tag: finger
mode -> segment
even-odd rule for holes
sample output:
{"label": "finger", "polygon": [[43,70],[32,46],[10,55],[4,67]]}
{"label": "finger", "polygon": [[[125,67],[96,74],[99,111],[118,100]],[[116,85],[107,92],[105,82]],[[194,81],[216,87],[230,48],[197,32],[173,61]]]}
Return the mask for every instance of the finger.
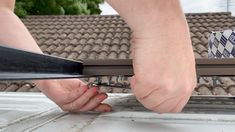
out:
{"label": "finger", "polygon": [[88,89],[86,92],[74,101],[69,103],[62,106],[61,108],[66,111],[74,111],[78,110],[84,105],[89,102],[90,99],[94,96],[98,94],[98,89],[97,87],[93,87],[93,88]]}
{"label": "finger", "polygon": [[142,88],[141,86],[137,84],[137,81],[135,76],[133,76],[130,78],[130,82],[131,88],[136,96],[137,96],[138,99],[141,99],[145,97],[146,96],[150,95],[153,91],[152,89],[147,90],[147,91],[143,89],[147,89],[146,88]]}
{"label": "finger", "polygon": [[[183,95],[181,99],[176,106],[177,107],[174,107],[171,111],[171,112],[176,113],[181,112],[183,109],[185,105],[186,105],[192,94],[192,91],[189,92],[186,88],[186,91],[183,93],[186,93],[181,95]],[[189,88],[190,86],[192,84],[189,84]]]}
{"label": "finger", "polygon": [[[144,104],[146,104],[150,105],[145,107],[151,107],[156,106],[156,101],[160,102],[162,97],[162,93],[166,93],[165,92],[161,90],[165,90],[163,88],[159,89],[161,88],[145,87],[143,88],[137,81],[135,76],[134,75],[131,79],[131,82],[130,82],[132,90],[133,90],[133,92],[136,96],[138,100]],[[155,94],[154,97],[155,95],[154,99],[153,96],[151,95]],[[156,97],[156,95],[157,95],[160,97]],[[148,99],[151,98],[153,98],[153,99]],[[158,94],[161,93],[160,95]],[[157,99],[159,100],[156,100]]]}
{"label": "finger", "polygon": [[[78,85],[71,87],[73,88],[68,88],[68,80],[47,80],[45,81],[37,81],[38,88],[39,86],[41,90],[41,91],[52,100],[56,102],[55,103],[59,105],[60,104],[65,104],[71,102],[83,94],[88,88],[86,85]],[[71,83],[74,81],[70,81]],[[80,80],[79,82],[81,82]],[[79,86],[81,87],[78,87]]]}
{"label": "finger", "polygon": [[85,105],[80,109],[78,111],[82,112],[87,111],[89,111],[93,109],[98,106],[101,102],[107,98],[107,94],[103,93],[102,93],[100,94],[99,94],[95,96]]}
{"label": "finger", "polygon": [[162,93],[159,89],[154,90],[150,91],[147,95],[143,97],[138,97],[137,95],[137,100],[141,102],[145,107],[151,110],[162,103],[162,102],[166,101],[169,97],[165,97],[167,96],[163,94]]}
{"label": "finger", "polygon": [[112,108],[111,106],[107,104],[102,104],[102,103],[97,106],[97,107],[92,110],[92,111],[99,112],[109,112],[113,109]]}
{"label": "finger", "polygon": [[183,97],[180,101],[176,106],[176,107],[171,110],[170,112],[175,113],[181,112],[182,111],[184,107],[187,103],[191,96],[191,93],[189,96]]}
{"label": "finger", "polygon": [[171,98],[163,102],[157,106],[153,108],[153,111],[160,113],[169,113],[173,110],[172,109],[176,107],[178,103],[181,99],[182,98],[175,97],[173,98]]}

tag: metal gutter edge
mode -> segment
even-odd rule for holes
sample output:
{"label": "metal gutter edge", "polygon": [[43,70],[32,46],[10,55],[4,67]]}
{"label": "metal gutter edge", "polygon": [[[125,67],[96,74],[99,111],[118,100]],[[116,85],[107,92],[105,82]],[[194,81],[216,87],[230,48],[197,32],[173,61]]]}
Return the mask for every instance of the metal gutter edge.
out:
{"label": "metal gutter edge", "polygon": [[[112,76],[119,75],[130,76],[134,75],[134,73],[131,59],[126,59],[124,60],[84,60],[83,63],[84,67],[83,72],[84,75],[93,76]],[[197,75],[200,76],[235,76],[235,59],[229,58],[227,59],[196,59],[196,67]]]}
{"label": "metal gutter edge", "polygon": [[235,59],[229,58],[225,58],[227,59],[196,59],[196,65],[197,75],[200,76],[235,76]]}
{"label": "metal gutter edge", "polygon": [[132,60],[130,59],[121,59],[117,60],[84,60],[83,63],[83,75],[92,76],[119,76],[117,75],[132,76],[134,73],[132,64]]}

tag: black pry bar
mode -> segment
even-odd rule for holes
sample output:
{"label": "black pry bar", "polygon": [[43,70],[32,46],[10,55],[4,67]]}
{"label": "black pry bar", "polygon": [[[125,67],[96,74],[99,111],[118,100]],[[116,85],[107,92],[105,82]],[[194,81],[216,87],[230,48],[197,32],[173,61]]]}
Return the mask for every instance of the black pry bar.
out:
{"label": "black pry bar", "polygon": [[24,80],[45,79],[49,79],[70,78],[75,78],[80,77],[82,76],[83,64],[82,62],[79,62],[65,59],[48,55],[39,54],[26,51],[3,46],[0,46],[0,80]]}

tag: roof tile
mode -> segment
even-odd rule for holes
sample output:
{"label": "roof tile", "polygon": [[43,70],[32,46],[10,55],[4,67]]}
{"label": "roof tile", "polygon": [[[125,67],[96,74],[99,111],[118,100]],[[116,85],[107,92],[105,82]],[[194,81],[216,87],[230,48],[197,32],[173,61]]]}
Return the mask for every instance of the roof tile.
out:
{"label": "roof tile", "polygon": [[82,50],[81,55],[80,53],[77,59],[79,60],[83,60],[87,58],[88,57],[87,52],[83,51]]}
{"label": "roof tile", "polygon": [[78,58],[78,53],[76,52],[72,52],[68,57],[68,59],[71,59],[76,60],[77,56]]}
{"label": "roof tile", "polygon": [[[124,59],[131,58],[130,45],[131,31],[127,24],[122,20],[120,16],[114,16],[109,16],[29,16],[25,19],[23,21],[33,35],[33,36],[44,53],[50,54],[76,60],[93,59]],[[185,14],[190,28],[190,33],[193,47],[196,58],[203,58],[208,57],[207,49],[208,37],[211,31],[230,29],[235,29],[235,18],[231,16],[231,13],[225,13],[222,12],[218,13],[197,13]],[[216,94],[228,95],[227,94],[235,95],[235,81],[235,77],[229,78],[218,78],[216,87],[211,77],[201,78],[200,77],[199,84],[193,94],[199,95],[205,94],[207,95]],[[11,91],[39,91],[33,84],[29,90],[28,85],[24,86],[25,83],[21,82],[14,82],[8,83],[4,82],[0,82],[0,90]],[[129,82],[121,80],[116,77],[114,77],[105,80],[111,83],[118,83],[129,84]],[[131,90],[112,90],[116,88],[106,88],[107,91],[112,92],[117,92],[119,91],[126,92]]]}
{"label": "roof tile", "polygon": [[204,85],[200,85],[199,87],[198,85],[198,94],[201,95],[212,95],[212,93],[208,86]]}
{"label": "roof tile", "polygon": [[108,59],[117,59],[117,55],[118,56],[116,51],[112,51],[114,52],[110,52],[109,56],[108,54]]}
{"label": "roof tile", "polygon": [[19,90],[19,86],[18,85],[13,83],[14,84],[10,84],[10,86],[9,86],[4,90],[7,92],[15,92],[18,88]]}
{"label": "roof tile", "polygon": [[212,91],[213,95],[227,95],[228,94],[222,86],[217,86],[213,88]]}
{"label": "roof tile", "polygon": [[98,54],[98,59],[107,59],[107,54],[108,56],[107,52],[101,51],[103,52],[100,52],[99,56]]}

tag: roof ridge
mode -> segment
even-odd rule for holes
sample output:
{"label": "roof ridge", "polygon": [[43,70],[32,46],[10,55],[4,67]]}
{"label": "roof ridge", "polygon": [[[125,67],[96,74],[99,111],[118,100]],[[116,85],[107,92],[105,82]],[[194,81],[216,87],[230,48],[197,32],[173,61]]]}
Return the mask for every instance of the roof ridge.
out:
{"label": "roof ridge", "polygon": [[[62,17],[60,18],[67,17],[65,18],[69,17],[67,18],[72,17],[120,17],[120,15],[113,14],[115,15],[29,15],[24,19],[31,18],[36,18],[34,17],[38,18],[51,17],[51,18],[55,17],[57,18]],[[185,15],[198,15],[213,14],[224,14],[232,16],[230,15],[233,13],[229,12],[204,12],[200,13],[185,13]]]}

